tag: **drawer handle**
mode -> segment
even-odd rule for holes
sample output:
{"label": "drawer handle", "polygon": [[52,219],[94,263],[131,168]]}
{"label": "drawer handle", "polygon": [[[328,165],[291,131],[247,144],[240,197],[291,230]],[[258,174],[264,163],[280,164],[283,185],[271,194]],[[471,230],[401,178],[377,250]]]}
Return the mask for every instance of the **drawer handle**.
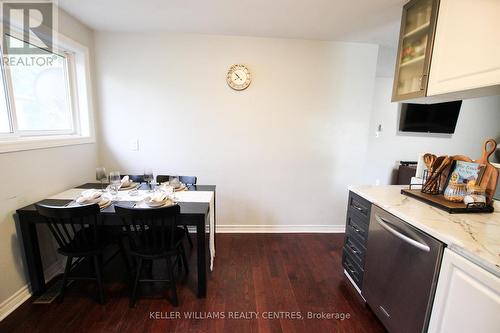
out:
{"label": "drawer handle", "polygon": [[352,223],[351,224],[352,228],[356,231],[355,232],[359,233],[361,231],[358,226]]}
{"label": "drawer handle", "polygon": [[349,272],[350,273],[354,275],[356,274],[356,272],[349,263],[346,262],[345,264],[347,269]]}
{"label": "drawer handle", "polygon": [[352,206],[360,212],[364,213],[365,211],[365,210],[357,205],[356,205],[353,201]]}
{"label": "drawer handle", "polygon": [[348,243],[348,247],[356,254],[360,254],[361,252],[353,245]]}

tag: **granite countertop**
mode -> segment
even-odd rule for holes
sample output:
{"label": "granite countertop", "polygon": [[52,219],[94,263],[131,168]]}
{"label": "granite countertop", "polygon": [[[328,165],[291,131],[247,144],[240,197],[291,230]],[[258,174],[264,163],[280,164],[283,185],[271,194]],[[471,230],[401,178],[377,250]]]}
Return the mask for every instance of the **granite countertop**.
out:
{"label": "granite countertop", "polygon": [[446,244],[452,250],[479,265],[500,278],[500,201],[494,201],[495,212],[491,213],[451,214],[420,201],[401,194],[401,189],[407,187],[390,185],[378,186],[359,185],[361,186],[350,186],[349,190],[361,196],[376,205]]}

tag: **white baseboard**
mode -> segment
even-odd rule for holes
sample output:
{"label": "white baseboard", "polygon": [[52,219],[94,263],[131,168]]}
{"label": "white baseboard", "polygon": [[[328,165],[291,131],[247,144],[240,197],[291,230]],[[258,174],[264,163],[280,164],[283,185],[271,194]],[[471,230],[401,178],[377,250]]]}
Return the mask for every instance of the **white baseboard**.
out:
{"label": "white baseboard", "polygon": [[219,233],[345,233],[345,225],[216,225],[216,232]]}
{"label": "white baseboard", "polygon": [[[0,321],[1,321],[27,300],[31,297],[30,284],[28,283],[6,300],[0,304]],[[49,281],[64,270],[60,261],[56,261],[56,262],[47,268],[44,272],[46,282]]]}

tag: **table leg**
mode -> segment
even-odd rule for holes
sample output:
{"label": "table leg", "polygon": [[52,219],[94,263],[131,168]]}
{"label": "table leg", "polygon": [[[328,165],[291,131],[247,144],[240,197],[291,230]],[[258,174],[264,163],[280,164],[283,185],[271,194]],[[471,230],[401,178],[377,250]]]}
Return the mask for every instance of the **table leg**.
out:
{"label": "table leg", "polygon": [[201,223],[196,223],[197,233],[197,262],[198,284],[198,298],[206,298],[207,280],[207,268],[206,259],[207,255],[206,248],[206,242],[205,221],[200,221]]}
{"label": "table leg", "polygon": [[41,295],[46,289],[44,273],[40,253],[38,237],[36,228],[36,224],[25,221],[21,218],[19,220],[24,250],[31,288],[33,295]]}

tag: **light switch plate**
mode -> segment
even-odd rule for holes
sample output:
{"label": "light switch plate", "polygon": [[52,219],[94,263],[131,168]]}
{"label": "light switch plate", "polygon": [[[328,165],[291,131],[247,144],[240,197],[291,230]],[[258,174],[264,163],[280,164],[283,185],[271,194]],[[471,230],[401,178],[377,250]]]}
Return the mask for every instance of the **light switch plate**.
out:
{"label": "light switch plate", "polygon": [[130,140],[129,144],[130,150],[134,151],[138,151],[139,149],[139,144],[138,139],[133,139],[131,140]]}

